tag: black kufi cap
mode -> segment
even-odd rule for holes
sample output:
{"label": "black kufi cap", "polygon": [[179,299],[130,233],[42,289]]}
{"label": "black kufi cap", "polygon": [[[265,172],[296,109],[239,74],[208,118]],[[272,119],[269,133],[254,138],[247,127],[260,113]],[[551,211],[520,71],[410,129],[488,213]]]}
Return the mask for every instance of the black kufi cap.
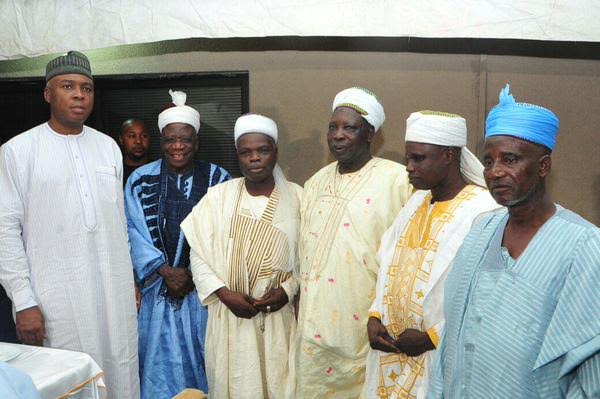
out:
{"label": "black kufi cap", "polygon": [[67,74],[80,74],[92,79],[91,67],[88,58],[83,54],[76,51],[70,51],[66,54],[55,58],[48,63],[46,67],[46,83],[55,76]]}

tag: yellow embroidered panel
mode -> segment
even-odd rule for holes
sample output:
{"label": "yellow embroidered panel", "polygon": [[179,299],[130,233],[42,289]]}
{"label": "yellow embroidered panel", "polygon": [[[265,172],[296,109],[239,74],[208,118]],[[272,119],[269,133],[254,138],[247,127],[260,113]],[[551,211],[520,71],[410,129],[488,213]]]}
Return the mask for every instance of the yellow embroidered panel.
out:
{"label": "yellow embroidered panel", "polygon": [[[387,317],[386,329],[395,340],[408,328],[424,331],[423,322],[423,311],[424,291],[432,271],[433,255],[439,247],[438,237],[446,225],[452,221],[455,212],[462,202],[473,197],[475,186],[467,186],[453,199],[449,201],[437,202],[431,205],[431,194],[427,195],[405,228],[396,246],[392,261],[388,270],[386,292],[383,300]],[[380,359],[380,378],[378,392],[379,398],[415,398],[416,393],[413,389],[418,378],[423,377],[425,356],[409,357],[404,354],[381,354]]]}

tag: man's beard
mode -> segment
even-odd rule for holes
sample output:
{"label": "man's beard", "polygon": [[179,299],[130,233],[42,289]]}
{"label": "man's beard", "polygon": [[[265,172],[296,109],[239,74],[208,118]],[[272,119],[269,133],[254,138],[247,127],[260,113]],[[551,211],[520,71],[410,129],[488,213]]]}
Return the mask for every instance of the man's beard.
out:
{"label": "man's beard", "polygon": [[540,181],[537,181],[536,183],[532,185],[530,189],[522,196],[518,198],[511,200],[504,204],[504,206],[509,207],[514,207],[522,205],[526,203],[533,198],[533,197],[538,190],[539,184],[540,186]]}

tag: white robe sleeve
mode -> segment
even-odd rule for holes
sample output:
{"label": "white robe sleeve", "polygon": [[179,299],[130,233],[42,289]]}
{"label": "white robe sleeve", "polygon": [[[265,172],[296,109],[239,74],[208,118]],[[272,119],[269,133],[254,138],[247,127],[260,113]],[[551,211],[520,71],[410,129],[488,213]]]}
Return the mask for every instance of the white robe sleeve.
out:
{"label": "white robe sleeve", "polygon": [[398,219],[402,216],[398,214],[392,224],[384,233],[381,239],[381,243],[376,255],[376,259],[379,266],[376,284],[375,297],[369,311],[369,317],[375,317],[383,321],[385,310],[383,306],[383,298],[385,295],[388,277],[388,272],[391,260],[394,253],[397,240],[399,236],[398,224],[403,221]]}
{"label": "white robe sleeve", "polygon": [[200,300],[203,306],[207,306],[218,300],[218,298],[215,293],[219,289],[226,286],[224,282],[215,274],[207,263],[197,254],[193,248],[190,251],[190,260],[193,279]]}
{"label": "white robe sleeve", "polygon": [[[385,294],[385,288],[387,281],[387,275],[389,266],[385,261],[382,265],[382,250],[381,246],[377,253],[376,257],[379,264],[378,274],[376,284],[375,297],[371,306],[369,309],[368,316],[377,318],[380,320],[382,320],[384,312],[383,305],[383,297]],[[382,247],[385,242],[385,238],[388,232],[386,232],[382,241]]]}
{"label": "white robe sleeve", "polygon": [[[17,312],[37,305],[30,281],[30,273],[22,235],[22,229],[25,213],[25,206],[22,198],[27,195],[21,190],[18,172],[18,165],[23,162],[17,162],[7,143],[0,148],[0,205],[0,281],[11,299]],[[20,157],[25,157],[29,154],[21,154]]]}
{"label": "white robe sleeve", "polygon": [[[214,195],[213,189],[209,189],[207,193],[180,225],[190,246],[190,265],[195,286],[202,305],[207,306],[218,299],[213,293],[226,285],[224,281],[227,261],[225,254],[218,250],[218,246],[216,240],[228,239],[214,233],[220,223],[225,223],[219,210],[217,198],[213,199]],[[214,220],[221,216],[221,220]]]}

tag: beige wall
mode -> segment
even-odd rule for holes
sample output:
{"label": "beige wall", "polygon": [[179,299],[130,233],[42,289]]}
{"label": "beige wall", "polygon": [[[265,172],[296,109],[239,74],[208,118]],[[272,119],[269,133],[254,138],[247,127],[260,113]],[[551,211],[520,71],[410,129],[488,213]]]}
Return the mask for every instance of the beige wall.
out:
{"label": "beige wall", "polygon": [[[483,125],[487,111],[496,104],[498,91],[506,82],[510,82],[517,100],[535,103],[549,107],[560,117],[561,125],[557,147],[553,156],[553,170],[550,180],[550,189],[555,200],[600,225],[600,61],[545,59],[503,56],[359,52],[284,51],[249,52],[229,51],[174,51],[164,44],[89,51],[95,75],[114,74],[178,72],[248,71],[250,82],[250,110],[270,116],[277,120],[280,128],[280,162],[292,180],[302,183],[314,172],[331,160],[326,146],[325,133],[333,97],[339,90],[356,85],[367,87],[376,93],[384,103],[387,119],[373,149],[376,155],[403,162],[403,144],[405,120],[411,111],[431,109],[461,114],[468,120],[471,148],[477,151],[481,149]],[[42,75],[47,56],[32,60],[0,62],[0,78]]]}

